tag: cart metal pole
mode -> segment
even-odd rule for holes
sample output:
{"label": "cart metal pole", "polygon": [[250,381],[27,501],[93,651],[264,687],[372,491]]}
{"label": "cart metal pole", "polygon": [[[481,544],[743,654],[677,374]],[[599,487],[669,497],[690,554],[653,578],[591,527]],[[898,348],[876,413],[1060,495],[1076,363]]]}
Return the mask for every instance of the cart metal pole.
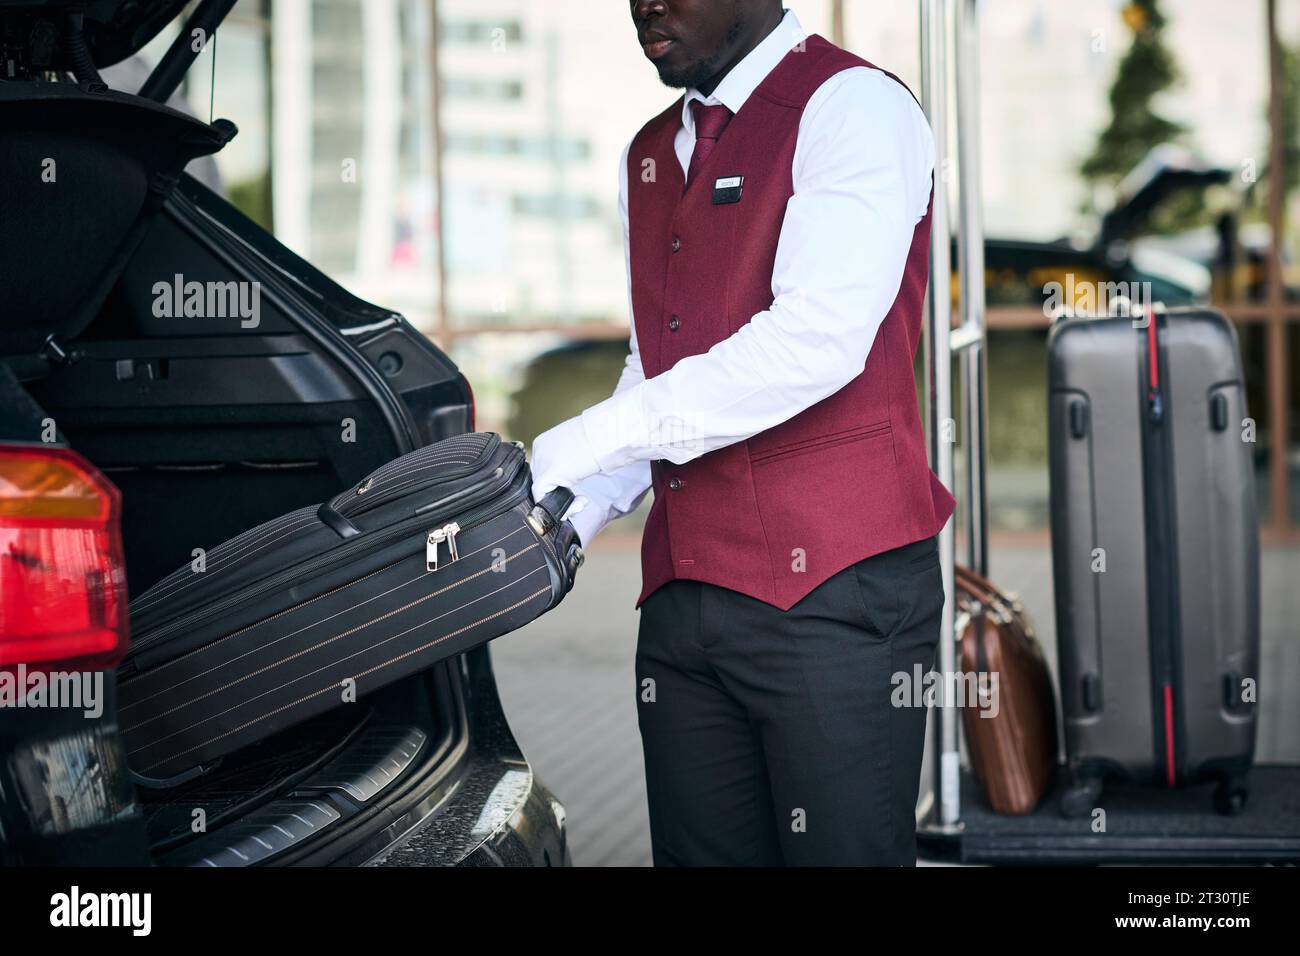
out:
{"label": "cart metal pole", "polygon": [[979,93],[979,0],[958,0],[956,31],[956,118],[959,194],[958,244],[961,326],[952,333],[952,351],[961,355],[961,376],[965,496],[964,509],[965,557],[967,566],[981,575],[988,575],[987,504],[987,339],[985,317],[984,233],[982,212]]}
{"label": "cart metal pole", "polygon": [[443,349],[451,349],[453,336],[449,316],[447,232],[446,180],[444,167],[445,145],[445,132],[442,119],[441,26],[439,0],[430,0],[428,12],[430,19],[429,53],[430,57],[429,66],[431,83],[429,120],[433,133],[432,156],[432,172],[436,206],[434,227],[436,232],[437,256],[435,263],[437,286],[437,304],[434,319],[434,338]]}
{"label": "cart metal pole", "polygon": [[[953,488],[951,392],[951,256],[945,176],[947,168],[947,50],[948,0],[921,0],[922,104],[932,128],[936,149],[931,221],[930,270],[924,342],[928,444],[932,468],[946,487]],[[932,727],[936,758],[934,766],[937,806],[930,812],[940,830],[960,827],[958,712],[949,700],[940,705]],[[945,601],[937,659],[940,675],[955,673],[953,578],[954,560],[953,526],[950,520],[939,535]]]}

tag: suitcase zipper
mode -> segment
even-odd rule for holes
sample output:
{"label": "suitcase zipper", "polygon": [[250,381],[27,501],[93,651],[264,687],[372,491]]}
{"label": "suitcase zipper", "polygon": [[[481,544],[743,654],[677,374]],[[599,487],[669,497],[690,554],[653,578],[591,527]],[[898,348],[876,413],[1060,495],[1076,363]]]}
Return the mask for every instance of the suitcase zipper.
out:
{"label": "suitcase zipper", "polygon": [[[489,485],[509,488],[527,462],[521,455],[502,482],[501,469],[481,482],[421,509],[420,513],[393,526],[382,534],[363,534],[349,540],[331,553],[266,579],[261,583],[163,625],[147,637],[133,644],[131,658],[165,640],[180,630],[192,630],[233,608],[253,601],[265,594],[281,589],[296,580],[327,572],[332,565],[350,560],[354,551],[373,548],[377,549],[407,536],[414,530],[428,527],[428,513],[454,499],[459,503],[467,494],[481,491]],[[495,501],[462,517],[463,524],[458,524],[457,533],[506,512],[516,504],[515,498],[525,498],[530,487],[525,481],[516,493]],[[447,529],[448,525],[428,533],[428,538]]]}
{"label": "suitcase zipper", "polygon": [[[397,467],[398,462],[390,463],[367,476],[350,494],[344,493],[335,507],[347,517],[355,517],[405,494],[411,482],[407,481],[414,472],[431,467],[428,459],[417,462],[407,462],[405,468]],[[501,443],[500,436],[493,433],[486,433],[492,436],[483,442],[483,448],[476,452],[466,448],[466,453],[476,455],[475,460],[470,464],[457,467],[443,467],[439,476],[440,481],[454,480],[472,473],[493,456]],[[425,446],[432,449],[438,446]]]}
{"label": "suitcase zipper", "polygon": [[1167,384],[1163,380],[1157,312],[1151,308],[1144,331],[1143,365],[1145,373],[1144,418],[1144,507],[1147,512],[1146,527],[1148,619],[1156,764],[1162,769],[1165,785],[1175,787],[1179,778],[1178,704],[1175,683],[1179,671],[1178,646],[1181,631],[1177,601],[1178,576],[1175,519],[1173,505],[1172,429],[1166,397]]}
{"label": "suitcase zipper", "polygon": [[[398,468],[403,459],[398,459],[371,473],[350,492],[345,492],[325,504],[335,509],[344,520],[355,517],[398,497],[388,485],[395,478],[401,478],[411,473]],[[229,555],[239,554],[254,542],[272,540],[269,535],[288,531],[295,521],[316,514],[320,506],[309,506],[279,517],[249,530],[213,548],[208,555],[210,571],[214,567],[213,562],[220,558],[223,572],[230,563]],[[174,572],[135,599],[135,614],[146,618],[151,610],[180,594],[192,581],[192,576]],[[471,433],[449,439],[485,437],[474,464],[453,469],[444,469],[437,481],[442,482],[458,479],[472,472],[492,457],[501,444],[500,436],[493,433]],[[430,445],[421,450],[427,450],[438,446]],[[167,594],[155,593],[164,588]]]}
{"label": "suitcase zipper", "polygon": [[443,541],[447,541],[450,562],[455,562],[458,558],[455,536],[461,529],[459,523],[453,522],[428,533],[426,544],[426,571],[433,572],[439,570],[439,561],[438,554],[439,546]]}

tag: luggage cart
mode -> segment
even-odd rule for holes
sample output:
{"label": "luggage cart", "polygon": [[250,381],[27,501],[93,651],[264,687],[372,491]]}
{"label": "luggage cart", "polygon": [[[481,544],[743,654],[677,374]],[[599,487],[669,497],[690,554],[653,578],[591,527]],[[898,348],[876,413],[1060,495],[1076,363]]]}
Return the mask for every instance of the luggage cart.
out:
{"label": "luggage cart", "polygon": [[[1106,787],[1107,832],[1093,832],[1090,818],[1066,819],[1057,810],[1068,775],[1062,771],[1034,813],[1022,817],[1000,816],[991,810],[970,773],[962,768],[959,714],[955,705],[940,703],[930,715],[922,795],[918,810],[918,852],[926,860],[984,864],[1221,863],[1300,863],[1300,766],[1256,764],[1251,771],[1251,798],[1244,812],[1228,818],[1211,811],[1210,784],[1176,790],[1117,783]],[[933,292],[951,288],[951,245],[947,189],[942,175],[936,177],[932,214],[931,268],[924,340],[926,421],[932,469],[954,492],[952,396],[952,358],[959,358],[962,403],[963,505],[958,512],[963,523],[963,561],[980,575],[988,574],[986,463],[987,403],[987,334],[985,318],[984,251],[979,162],[979,0],[920,0],[922,59],[922,103],[935,135],[937,171],[947,170],[949,158],[958,158],[957,248],[960,267],[960,323],[953,327],[950,296]],[[945,675],[957,668],[957,638],[953,601],[955,552],[953,521],[939,535],[946,600],[936,664]],[[948,117],[955,118],[956,152],[948,151]],[[949,77],[955,79],[955,110],[948,111]],[[956,57],[948,56],[950,33]]]}

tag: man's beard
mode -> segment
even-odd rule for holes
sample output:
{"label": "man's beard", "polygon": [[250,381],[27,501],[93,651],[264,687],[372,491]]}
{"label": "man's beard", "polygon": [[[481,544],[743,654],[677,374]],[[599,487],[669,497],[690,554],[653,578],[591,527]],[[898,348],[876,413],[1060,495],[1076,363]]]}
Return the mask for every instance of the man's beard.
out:
{"label": "man's beard", "polygon": [[[721,50],[711,56],[676,70],[659,69],[659,78],[664,85],[676,89],[697,88],[706,83],[717,74],[723,55]],[[737,19],[728,29],[723,46],[724,50],[730,47],[743,32],[745,27],[745,19],[743,13],[738,13]]]}

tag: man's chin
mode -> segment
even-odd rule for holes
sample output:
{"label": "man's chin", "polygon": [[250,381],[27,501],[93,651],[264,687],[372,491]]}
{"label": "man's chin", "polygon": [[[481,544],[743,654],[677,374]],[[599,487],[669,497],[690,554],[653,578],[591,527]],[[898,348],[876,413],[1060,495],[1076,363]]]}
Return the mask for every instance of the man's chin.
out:
{"label": "man's chin", "polygon": [[705,62],[700,61],[685,65],[676,65],[660,61],[655,63],[660,81],[667,87],[675,89],[686,89],[698,86],[709,79],[710,73]]}
{"label": "man's chin", "polygon": [[670,88],[677,89],[685,89],[690,85],[683,70],[660,66],[657,68],[658,76],[662,84]]}

